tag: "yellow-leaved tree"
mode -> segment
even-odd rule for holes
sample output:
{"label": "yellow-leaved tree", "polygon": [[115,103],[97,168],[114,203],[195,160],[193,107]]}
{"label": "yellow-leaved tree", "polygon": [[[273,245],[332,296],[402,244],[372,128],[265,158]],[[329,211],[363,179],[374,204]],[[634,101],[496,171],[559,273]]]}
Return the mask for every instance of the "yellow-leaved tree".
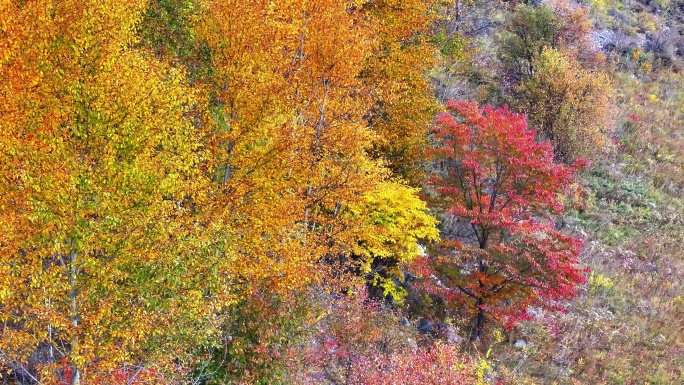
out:
{"label": "yellow-leaved tree", "polygon": [[[114,378],[124,364],[140,366],[171,358],[166,351],[177,343],[201,342],[212,335],[200,322],[213,308],[206,277],[224,262],[202,251],[196,207],[208,189],[201,168],[203,135],[191,122],[194,93],[184,85],[184,72],[152,59],[147,53],[130,48],[135,42],[135,26],[145,6],[145,1],[55,1],[0,2],[2,56],[0,60],[0,112],[3,128],[0,134],[0,221],[3,235],[0,243],[0,361],[25,377],[39,377],[42,384],[65,380],[74,384]],[[36,371],[26,370],[27,361]]]}
{"label": "yellow-leaved tree", "polygon": [[364,200],[350,207],[350,214],[367,220],[366,227],[359,227],[358,243],[352,251],[357,261],[359,271],[369,279],[371,284],[382,289],[382,294],[390,297],[398,303],[402,302],[406,294],[405,290],[396,284],[396,280],[403,281],[404,277],[400,264],[408,262],[425,253],[420,245],[421,241],[433,242],[438,240],[439,236],[436,219],[428,213],[426,203],[418,197],[418,189],[408,187],[397,182],[386,182],[381,184],[377,190],[366,193]]}

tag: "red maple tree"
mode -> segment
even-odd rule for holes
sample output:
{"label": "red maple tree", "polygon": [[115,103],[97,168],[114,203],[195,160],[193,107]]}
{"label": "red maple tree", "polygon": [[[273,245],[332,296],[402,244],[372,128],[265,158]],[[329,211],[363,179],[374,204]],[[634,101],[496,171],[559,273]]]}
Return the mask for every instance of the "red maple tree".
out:
{"label": "red maple tree", "polygon": [[570,183],[577,169],[586,166],[582,160],[570,166],[555,163],[551,143],[535,141],[535,131],[528,129],[525,116],[509,112],[507,108],[480,107],[474,102],[452,100],[447,103],[448,111],[437,116],[433,137],[435,144],[430,153],[435,163],[435,171],[428,184],[434,187],[434,204],[443,210],[442,240],[437,255],[430,258],[433,289],[449,300],[468,304],[473,320],[470,338],[474,340],[482,335],[487,321],[493,319],[509,329],[521,320],[531,318],[527,310],[534,306],[561,311],[558,301],[575,295],[577,285],[585,282],[586,270],[578,266],[578,256],[582,247],[581,241],[556,231],[555,220],[565,210],[558,196]]}

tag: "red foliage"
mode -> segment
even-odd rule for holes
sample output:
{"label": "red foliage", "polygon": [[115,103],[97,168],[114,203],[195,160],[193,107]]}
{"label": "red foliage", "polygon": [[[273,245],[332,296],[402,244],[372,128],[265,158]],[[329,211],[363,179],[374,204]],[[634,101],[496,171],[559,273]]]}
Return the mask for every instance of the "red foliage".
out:
{"label": "red foliage", "polygon": [[561,310],[556,301],[574,296],[577,285],[585,282],[585,270],[578,267],[577,259],[582,246],[581,242],[555,230],[554,218],[563,214],[564,208],[558,196],[570,184],[576,170],[587,165],[581,160],[571,167],[555,163],[551,144],[547,142],[535,143],[535,131],[528,130],[525,116],[509,112],[507,108],[479,107],[476,102],[448,101],[448,111],[437,116],[434,134],[436,144],[429,154],[435,161],[437,172],[428,182],[435,188],[435,204],[443,208],[446,216],[454,222],[445,232],[440,255],[431,260],[437,282],[432,289],[453,300],[469,303],[475,319],[471,339],[480,336],[487,319],[495,319],[508,328],[529,317],[527,310],[531,305]]}
{"label": "red foliage", "polygon": [[353,377],[350,383],[359,384],[391,385],[395,384],[420,385],[424,384],[445,385],[458,385],[471,384],[475,382],[475,363],[466,355],[460,352],[452,345],[438,343],[433,346],[419,349],[414,352],[395,353],[389,357],[360,357],[355,361]]}
{"label": "red foliage", "polygon": [[293,363],[297,366],[290,369],[290,373],[298,373],[300,377],[291,379],[291,383],[309,384],[338,383],[361,385],[404,384],[410,385],[429,384],[451,385],[472,384],[476,382],[474,359],[459,351],[455,346],[438,343],[419,346],[416,342],[408,343],[416,335],[410,334],[412,329],[399,326],[398,320],[386,309],[369,299],[365,291],[361,290],[357,294],[331,300],[328,305],[330,312],[317,323],[317,329],[306,347],[293,356],[302,358]]}

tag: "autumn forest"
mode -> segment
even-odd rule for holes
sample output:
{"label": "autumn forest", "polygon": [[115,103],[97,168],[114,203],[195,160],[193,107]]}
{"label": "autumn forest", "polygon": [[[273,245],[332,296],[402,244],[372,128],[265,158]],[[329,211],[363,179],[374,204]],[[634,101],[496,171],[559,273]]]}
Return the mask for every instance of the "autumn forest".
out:
{"label": "autumn forest", "polygon": [[684,27],[684,6],[675,0],[126,0],[0,0],[0,384],[45,385],[240,384],[473,384],[678,384],[684,382]]}

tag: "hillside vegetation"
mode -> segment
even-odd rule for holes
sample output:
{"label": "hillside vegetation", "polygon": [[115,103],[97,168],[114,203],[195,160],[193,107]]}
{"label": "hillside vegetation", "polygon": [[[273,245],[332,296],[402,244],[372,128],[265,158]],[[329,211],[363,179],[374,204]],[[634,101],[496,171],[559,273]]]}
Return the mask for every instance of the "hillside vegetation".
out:
{"label": "hillside vegetation", "polygon": [[684,382],[684,8],[678,1],[551,0],[531,1],[469,0],[252,0],[0,1],[0,384],[679,384]]}

